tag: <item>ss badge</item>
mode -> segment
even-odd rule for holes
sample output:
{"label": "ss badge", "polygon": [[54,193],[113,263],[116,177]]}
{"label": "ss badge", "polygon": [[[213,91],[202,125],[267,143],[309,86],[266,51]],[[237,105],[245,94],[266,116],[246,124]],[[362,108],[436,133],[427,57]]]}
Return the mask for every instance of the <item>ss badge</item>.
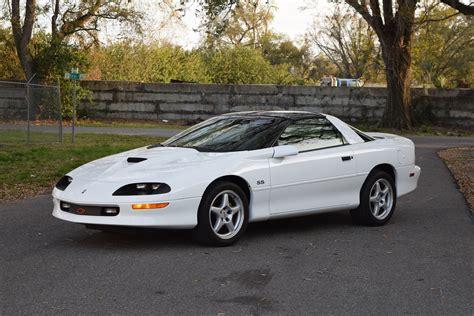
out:
{"label": "ss badge", "polygon": [[263,180],[258,180],[257,183],[257,185],[261,185],[265,184],[265,181]]}

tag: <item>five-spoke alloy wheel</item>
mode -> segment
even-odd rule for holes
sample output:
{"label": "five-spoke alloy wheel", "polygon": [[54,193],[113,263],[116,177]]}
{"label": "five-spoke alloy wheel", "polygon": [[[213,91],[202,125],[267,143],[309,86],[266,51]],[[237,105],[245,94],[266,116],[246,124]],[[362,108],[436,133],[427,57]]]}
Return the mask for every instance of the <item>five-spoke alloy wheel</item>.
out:
{"label": "five-spoke alloy wheel", "polygon": [[218,194],[212,202],[209,213],[209,221],[214,232],[219,238],[226,239],[232,238],[234,236],[239,232],[243,223],[244,215],[244,208],[242,200],[236,192],[229,190],[225,190]]}
{"label": "five-spoke alloy wheel", "polygon": [[393,199],[393,190],[391,185],[386,178],[381,178],[373,184],[370,193],[369,198],[369,202],[370,210],[373,216],[378,219],[381,220],[385,219],[390,213],[392,209]]}
{"label": "five-spoke alloy wheel", "polygon": [[221,246],[231,245],[241,236],[247,226],[249,214],[248,211],[248,199],[246,195],[240,187],[233,182],[222,181],[211,185],[206,191],[201,202],[198,212],[198,225],[194,231],[194,236],[198,241],[210,244]]}
{"label": "five-spoke alloy wheel", "polygon": [[379,170],[375,170],[369,174],[360,192],[360,204],[358,208],[351,211],[351,215],[356,222],[364,225],[377,226],[385,224],[393,214],[396,204],[396,189],[393,177],[385,171]]}

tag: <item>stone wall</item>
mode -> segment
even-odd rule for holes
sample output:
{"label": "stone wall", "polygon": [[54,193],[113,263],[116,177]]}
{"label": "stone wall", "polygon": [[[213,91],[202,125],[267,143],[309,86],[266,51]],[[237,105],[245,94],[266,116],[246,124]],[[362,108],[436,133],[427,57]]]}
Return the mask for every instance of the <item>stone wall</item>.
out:
{"label": "stone wall", "polygon": [[[219,114],[236,111],[259,110],[296,110],[320,112],[336,115],[347,121],[375,122],[381,119],[386,101],[386,88],[342,88],[306,86],[258,85],[225,85],[176,83],[172,84],[101,81],[85,81],[81,84],[92,92],[92,99],[81,102],[78,113],[93,118],[110,118],[156,120],[175,120],[198,121]],[[413,94],[416,114],[428,123],[440,125],[456,125],[474,128],[474,89],[413,89]],[[0,85],[0,119],[16,117],[20,119],[26,116],[26,107],[25,90],[17,86]]]}
{"label": "stone wall", "polygon": [[26,121],[29,114],[30,120],[58,120],[60,111],[59,104],[59,92],[56,86],[49,86],[34,84],[29,85],[29,90],[24,82],[0,82],[0,120]]}
{"label": "stone wall", "polygon": [[27,108],[26,93],[26,89],[24,85],[16,84],[0,84],[0,119],[7,120],[26,120],[27,116]]}
{"label": "stone wall", "polygon": [[[305,86],[190,84],[182,83],[170,84],[98,81],[85,81],[82,86],[92,91],[92,101],[83,103],[80,108],[91,118],[110,118],[160,120],[187,120],[194,121],[206,119],[215,115],[229,112],[253,110],[295,110],[321,112],[334,115],[349,121],[376,122],[382,117],[386,100],[386,88],[344,88]],[[474,89],[413,89],[413,93],[416,113],[421,115],[426,121],[443,125],[454,125],[473,126],[474,116]]]}

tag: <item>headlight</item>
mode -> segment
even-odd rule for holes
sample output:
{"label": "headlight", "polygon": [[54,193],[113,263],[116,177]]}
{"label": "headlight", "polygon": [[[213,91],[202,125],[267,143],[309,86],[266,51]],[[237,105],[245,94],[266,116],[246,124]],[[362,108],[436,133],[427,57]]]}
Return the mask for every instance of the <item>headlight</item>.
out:
{"label": "headlight", "polygon": [[57,183],[55,187],[60,190],[63,191],[67,188],[72,181],[73,180],[72,177],[68,176],[63,176]]}
{"label": "headlight", "polygon": [[135,183],[133,184],[129,184],[122,187],[117,190],[112,194],[115,196],[120,196],[141,195],[149,195],[162,194],[170,192],[171,188],[167,184],[163,183]]}

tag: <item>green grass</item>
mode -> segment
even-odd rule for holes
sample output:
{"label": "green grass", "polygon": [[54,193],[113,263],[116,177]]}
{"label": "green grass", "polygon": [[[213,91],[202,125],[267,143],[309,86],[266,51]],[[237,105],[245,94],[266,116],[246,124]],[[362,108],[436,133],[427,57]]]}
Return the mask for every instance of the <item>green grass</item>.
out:
{"label": "green grass", "polygon": [[[189,127],[189,126],[159,122],[141,121],[104,120],[94,120],[82,119],[77,122],[77,126],[90,127],[103,127],[126,128],[156,128],[177,129],[185,129]],[[70,122],[66,124],[70,125]]]}
{"label": "green grass", "polygon": [[[162,121],[133,120],[129,120],[115,119],[111,120],[103,119],[80,119],[76,121],[76,126],[87,127],[101,127],[124,128],[157,128],[172,129],[176,129],[183,130],[191,126],[184,124],[184,122],[176,123],[166,123]],[[36,121],[32,122],[32,125],[42,125],[57,126],[59,122],[51,120],[44,120],[40,121]],[[0,121],[0,123],[11,124],[24,125],[26,129],[27,121]],[[71,126],[71,120],[63,120],[63,126]]]}
{"label": "green grass", "polygon": [[[25,144],[24,132],[14,131],[0,131],[0,202],[8,201],[31,196],[51,190],[57,180],[67,172],[85,163],[98,158],[131,149],[154,143],[159,143],[165,139],[147,136],[131,136],[100,134],[76,134],[76,144],[67,143],[37,144]],[[44,139],[44,137],[52,137],[47,133],[35,133],[34,137],[38,139]],[[65,135],[69,140],[69,135]]]}

